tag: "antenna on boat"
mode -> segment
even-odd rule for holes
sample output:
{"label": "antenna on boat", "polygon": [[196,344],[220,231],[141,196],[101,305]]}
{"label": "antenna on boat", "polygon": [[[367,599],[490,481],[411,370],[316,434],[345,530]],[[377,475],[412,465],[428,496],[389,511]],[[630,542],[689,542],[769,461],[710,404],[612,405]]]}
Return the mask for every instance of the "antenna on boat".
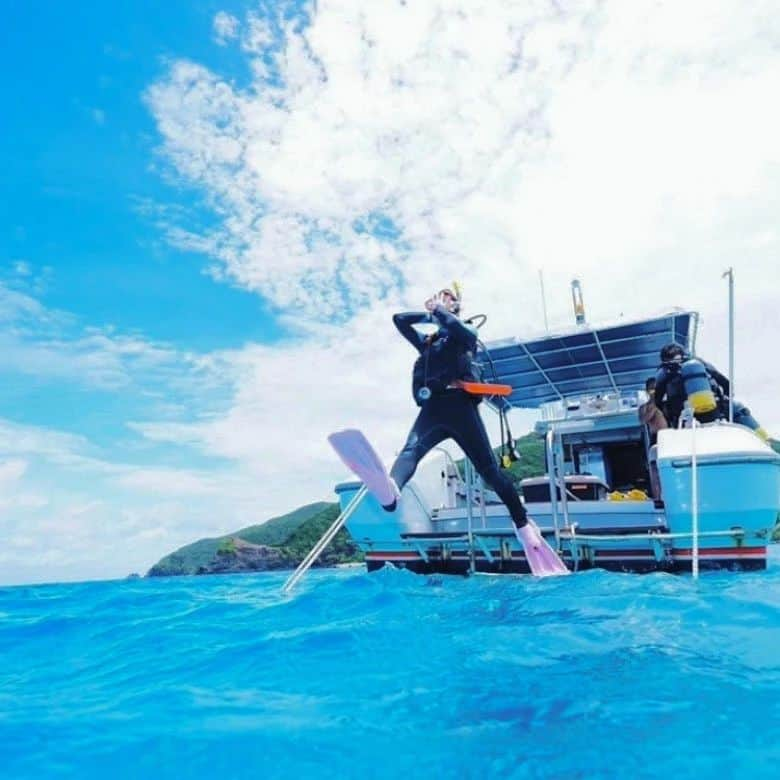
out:
{"label": "antenna on boat", "polygon": [[728,277],[729,293],[729,397],[729,422],[733,422],[734,377],[734,276],[733,267],[729,267],[727,271],[722,274],[722,278]]}
{"label": "antenna on boat", "polygon": [[543,273],[542,269],[538,269],[540,286],[542,306],[544,319],[545,331],[549,335],[549,329],[547,311],[545,292],[544,284]]}
{"label": "antenna on boat", "polygon": [[572,299],[576,323],[578,325],[586,325],[585,311],[580,281],[576,278],[571,281]]}

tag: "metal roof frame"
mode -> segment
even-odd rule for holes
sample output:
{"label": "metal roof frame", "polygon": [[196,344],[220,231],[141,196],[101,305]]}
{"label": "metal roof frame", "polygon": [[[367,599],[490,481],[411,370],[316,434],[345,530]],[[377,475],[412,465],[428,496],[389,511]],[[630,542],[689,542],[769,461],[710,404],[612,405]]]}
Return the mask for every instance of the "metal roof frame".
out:
{"label": "metal roof frame", "polygon": [[487,343],[477,356],[486,366],[486,379],[512,385],[512,395],[495,403],[515,407],[534,408],[546,403],[580,395],[604,393],[627,394],[643,389],[646,378],[655,374],[658,366],[660,348],[671,340],[678,342],[687,350],[693,352],[698,322],[698,313],[691,311],[677,310],[645,320],[614,323],[600,327],[582,326],[564,334],[552,334],[527,340],[507,339]]}

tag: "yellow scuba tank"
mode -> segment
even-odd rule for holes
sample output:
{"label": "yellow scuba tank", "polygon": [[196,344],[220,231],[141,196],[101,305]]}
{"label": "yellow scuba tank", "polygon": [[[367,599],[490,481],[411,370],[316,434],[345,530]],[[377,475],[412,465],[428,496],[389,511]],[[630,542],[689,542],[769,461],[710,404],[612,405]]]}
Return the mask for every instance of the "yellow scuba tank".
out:
{"label": "yellow scuba tank", "polygon": [[689,404],[696,415],[711,412],[717,408],[717,401],[711,385],[709,376],[702,362],[694,358],[689,358],[680,367],[681,376],[685,393]]}

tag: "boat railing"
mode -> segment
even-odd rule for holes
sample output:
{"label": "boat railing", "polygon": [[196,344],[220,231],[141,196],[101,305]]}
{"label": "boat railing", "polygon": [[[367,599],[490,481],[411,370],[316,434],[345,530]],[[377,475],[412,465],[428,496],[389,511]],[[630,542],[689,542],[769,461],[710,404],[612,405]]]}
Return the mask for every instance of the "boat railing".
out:
{"label": "boat railing", "polygon": [[[476,471],[470,459],[466,458],[465,463],[467,534],[469,548],[470,568],[471,572],[475,572],[474,539],[475,541],[474,510],[475,498],[477,494],[481,497],[479,502],[481,526],[482,530],[486,530],[487,524],[485,493],[485,487],[482,479]],[[479,546],[484,546],[481,542]]]}
{"label": "boat railing", "polygon": [[566,493],[565,478],[562,478],[563,451],[558,448],[561,443],[560,437],[556,437],[554,427],[551,427],[545,438],[546,454],[547,460],[551,509],[556,541],[556,545],[560,538],[558,518],[558,500],[560,496],[565,528],[569,525],[568,505]]}
{"label": "boat railing", "polygon": [[[678,551],[675,555],[674,542],[692,541],[697,538],[709,540],[724,539],[733,540],[738,548],[752,538],[765,544],[768,534],[767,530],[747,530],[740,526],[734,526],[724,530],[671,532],[652,529],[639,533],[606,534],[578,533],[576,523],[569,527],[558,531],[558,552],[568,549],[574,570],[578,570],[581,562],[587,562],[592,556],[593,547],[614,544],[621,546],[640,543],[651,548],[658,563],[669,562],[681,555]],[[514,529],[508,528],[483,529],[468,527],[465,532],[454,532],[446,534],[409,533],[402,535],[402,545],[416,551],[423,561],[429,562],[432,548],[453,546],[457,549],[465,550],[469,557],[469,571],[474,574],[476,567],[475,552],[480,551],[489,563],[494,563],[497,556],[503,558],[509,538],[515,539]],[[541,529],[544,534],[555,533],[556,529],[548,526]],[[500,542],[500,549],[497,554],[491,540]],[[696,554],[691,549],[691,562],[696,562]]]}
{"label": "boat railing", "polygon": [[[693,539],[694,531],[671,532],[652,529],[639,533],[599,534],[579,533],[576,523],[566,529],[560,529],[560,538],[562,542],[612,542],[616,543],[641,541]],[[698,532],[699,538],[730,538],[740,543],[747,539],[766,540],[771,533],[765,529],[747,530],[740,526],[735,526],[728,529]],[[437,533],[406,533],[401,535],[402,542],[407,544],[420,543],[465,542],[469,540],[468,532],[452,532],[447,534]],[[480,538],[516,538],[512,526],[505,528],[472,529],[471,537],[475,539]],[[540,527],[542,534],[554,533],[554,527]]]}
{"label": "boat railing", "polygon": [[698,471],[696,441],[696,431],[698,423],[691,410],[690,416],[691,430],[691,498],[692,524],[692,573],[694,578],[698,577],[699,571],[699,543],[700,533],[699,528]]}
{"label": "boat railing", "polygon": [[561,541],[568,544],[574,567],[574,572],[578,570],[580,559],[587,559],[587,551],[593,543],[601,546],[611,543],[623,545],[627,542],[641,542],[652,546],[656,561],[663,562],[672,552],[671,547],[675,541],[690,541],[692,546],[691,553],[692,570],[694,577],[698,577],[699,565],[699,539],[731,539],[740,547],[749,536],[765,542],[767,534],[762,530],[747,532],[744,528],[736,526],[728,529],[711,531],[701,531],[695,528],[690,531],[674,532],[651,531],[640,534],[581,534],[576,532],[576,527],[572,527],[561,536]]}
{"label": "boat railing", "polygon": [[749,532],[740,526],[722,530],[706,531],[690,531],[676,532],[648,531],[644,533],[608,534],[584,534],[577,532],[575,525],[570,528],[561,532],[561,541],[572,542],[615,542],[659,540],[676,540],[700,538],[732,538],[739,543],[749,536],[753,536],[757,539],[766,539],[768,533],[762,529]]}

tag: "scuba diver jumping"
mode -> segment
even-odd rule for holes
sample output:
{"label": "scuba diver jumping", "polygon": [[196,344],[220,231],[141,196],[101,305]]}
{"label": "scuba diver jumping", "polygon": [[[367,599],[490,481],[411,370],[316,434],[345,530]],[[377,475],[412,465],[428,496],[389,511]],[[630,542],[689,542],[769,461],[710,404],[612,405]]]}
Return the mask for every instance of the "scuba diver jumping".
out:
{"label": "scuba diver jumping", "polygon": [[[478,409],[482,397],[470,394],[456,386],[458,381],[479,382],[480,376],[474,362],[477,346],[477,330],[458,318],[461,302],[458,288],[445,288],[425,303],[426,311],[394,314],[393,321],[397,329],[419,353],[413,369],[412,389],[414,399],[420,409],[402,450],[391,469],[390,475],[400,491],[413,475],[421,459],[433,448],[449,437],[458,444],[483,479],[499,496],[510,511],[514,525],[519,528],[527,524],[526,512],[510,479],[500,472]],[[416,324],[435,322],[439,327],[433,334],[423,335],[414,328]]]}
{"label": "scuba diver jumping", "polygon": [[[454,439],[484,481],[499,497],[509,510],[518,540],[523,544],[533,574],[560,574],[569,572],[555,553],[544,541],[537,527],[531,522],[512,482],[499,468],[478,409],[482,397],[463,390],[462,383],[480,382],[481,376],[475,360],[477,348],[477,329],[460,319],[461,293],[457,283],[450,288],[445,288],[425,302],[425,311],[394,314],[393,322],[400,333],[419,353],[413,369],[412,385],[413,397],[420,410],[403,447],[389,472],[399,497],[403,487],[413,475],[421,459],[433,448],[446,439]],[[435,323],[439,328],[434,332],[425,336],[413,327],[423,323]],[[395,500],[383,508],[393,512],[396,505]]]}
{"label": "scuba diver jumping", "polygon": [[[407,517],[408,499],[402,495],[402,489],[413,475],[421,459],[433,448],[449,437],[458,444],[488,486],[494,490],[509,510],[515,534],[522,546],[531,572],[538,576],[569,574],[568,570],[557,554],[546,542],[534,522],[530,519],[511,480],[499,469],[478,409],[481,397],[503,387],[509,393],[510,386],[482,384],[475,358],[477,347],[477,331],[471,324],[460,320],[461,296],[458,286],[454,284],[426,300],[425,311],[400,313],[393,316],[394,325],[419,353],[413,369],[412,391],[420,410],[402,450],[394,462],[389,475],[365,436],[357,429],[348,429],[331,434],[328,439],[341,459],[362,481],[365,488],[388,513],[398,512],[400,522],[408,527],[414,523],[414,516]],[[435,332],[425,335],[414,326],[431,322],[438,326]]]}

